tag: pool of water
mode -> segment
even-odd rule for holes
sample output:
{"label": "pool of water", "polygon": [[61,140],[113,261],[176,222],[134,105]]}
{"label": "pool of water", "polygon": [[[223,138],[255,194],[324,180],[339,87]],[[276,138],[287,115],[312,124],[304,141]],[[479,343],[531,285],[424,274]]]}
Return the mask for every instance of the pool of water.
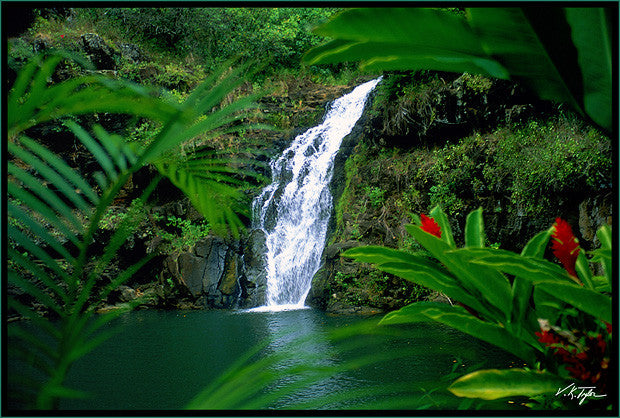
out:
{"label": "pool of water", "polygon": [[[504,367],[511,359],[507,354],[457,331],[434,324],[418,324],[414,327],[375,327],[380,317],[333,316],[311,309],[275,312],[213,311],[138,311],[126,314],[108,327],[118,327],[118,333],[74,364],[68,377],[67,386],[87,391],[92,395],[88,399],[62,400],[61,409],[120,410],[180,410],[190,406],[201,409],[222,408],[309,408],[316,409],[426,407],[450,408],[446,394],[432,389],[444,376],[479,364],[489,367]],[[261,348],[243,364],[238,365],[240,359],[261,343]],[[239,375],[216,381],[233,366]],[[368,331],[377,329],[390,330],[388,335]],[[310,378],[302,385],[298,383],[305,378]],[[211,387],[210,397],[204,390]]]}

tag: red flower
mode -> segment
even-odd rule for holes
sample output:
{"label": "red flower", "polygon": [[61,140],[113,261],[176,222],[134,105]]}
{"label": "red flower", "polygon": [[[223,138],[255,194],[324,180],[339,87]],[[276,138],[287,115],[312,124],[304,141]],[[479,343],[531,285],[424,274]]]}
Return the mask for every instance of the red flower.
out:
{"label": "red flower", "polygon": [[539,341],[546,344],[556,344],[560,343],[560,341],[554,333],[545,330],[541,332],[535,332],[535,335],[538,336],[538,341]]}
{"label": "red flower", "polygon": [[558,258],[568,273],[577,278],[577,274],[575,270],[575,265],[580,249],[578,242],[572,231],[571,226],[565,221],[560,218],[557,218],[553,227],[552,238],[553,238],[552,245],[553,254]]}
{"label": "red flower", "polygon": [[421,219],[421,228],[422,230],[439,238],[441,238],[441,228],[434,219],[429,217],[422,213],[420,217]]}

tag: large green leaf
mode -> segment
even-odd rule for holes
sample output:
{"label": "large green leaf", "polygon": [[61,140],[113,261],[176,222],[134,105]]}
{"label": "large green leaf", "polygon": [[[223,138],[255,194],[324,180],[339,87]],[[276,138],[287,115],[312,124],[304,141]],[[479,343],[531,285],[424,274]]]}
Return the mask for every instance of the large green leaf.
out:
{"label": "large green leaf", "polygon": [[610,284],[612,281],[612,241],[611,228],[608,224],[604,224],[599,228],[597,232],[597,236],[601,244],[601,248],[594,251],[594,259],[602,263],[607,281]]}
{"label": "large green leaf", "polygon": [[569,283],[550,283],[547,282],[538,284],[539,288],[561,300],[572,305],[577,308],[597,318],[602,319],[608,322],[612,323],[612,302],[610,297],[593,290],[584,287],[580,287]]}
{"label": "large green leaf", "polygon": [[511,75],[538,93],[541,98],[565,102],[577,109],[581,109],[581,74],[577,60],[577,52],[570,39],[570,28],[565,19],[563,9],[550,7],[542,8],[474,8],[468,9],[469,20],[487,52],[505,66]]}
{"label": "large green leaf", "polygon": [[583,107],[586,113],[599,125],[608,128],[612,127],[612,98],[610,93],[613,89],[612,82],[612,48],[613,42],[612,29],[617,22],[617,10],[614,15],[612,8],[579,8],[567,7],[565,11],[567,20],[571,28],[571,38],[578,52],[578,58],[583,84]]}
{"label": "large green leaf", "polygon": [[342,256],[354,258],[358,262],[372,263],[381,270],[421,285],[433,290],[444,293],[448,297],[463,303],[480,312],[488,313],[487,308],[476,298],[469,293],[443,268],[430,260],[401,251],[383,247],[373,246],[351,248],[344,252]]}
{"label": "large green leaf", "polygon": [[[531,281],[517,276],[513,279],[511,296],[512,296],[510,321],[510,325],[517,336],[524,339],[528,339],[532,338],[533,333],[537,331],[539,326],[536,318],[532,311],[533,295],[534,286]],[[522,256],[542,259],[551,236],[551,228],[537,234],[527,242],[521,253]]]}
{"label": "large green leaf", "polygon": [[561,283],[572,282],[574,283],[577,279],[571,276],[560,266],[549,261],[537,258],[524,256],[505,250],[487,248],[483,249],[475,249],[461,249],[454,251],[467,253],[472,259],[472,263],[480,264],[494,268],[500,271],[520,277],[528,280],[535,284],[543,282],[557,282]]}
{"label": "large green leaf", "polygon": [[442,232],[441,239],[445,241],[450,247],[455,248],[456,246],[454,239],[452,230],[448,218],[439,205],[437,205],[431,210],[429,214],[437,223],[441,229]]}
{"label": "large green leaf", "polygon": [[465,247],[484,247],[486,238],[484,228],[483,218],[482,211],[482,207],[476,210],[469,213],[466,220],[465,231]]}
{"label": "large green leaf", "polygon": [[549,373],[520,369],[506,369],[502,370],[494,369],[480,370],[464,376],[458,379],[449,386],[448,390],[459,397],[478,398],[489,400],[508,397],[525,396],[532,397],[543,394],[550,393],[555,393],[560,389],[566,386],[566,381],[558,376]]}
{"label": "large green leaf", "polygon": [[533,289],[532,298],[534,303],[535,315],[538,318],[546,319],[551,323],[555,323],[560,316],[560,315],[567,306],[566,303],[560,300],[552,294],[545,291],[539,286],[534,286]]}
{"label": "large green leaf", "polygon": [[524,247],[521,253],[522,256],[533,257],[542,259],[544,255],[546,249],[548,245],[548,242],[551,236],[551,227],[548,230],[542,231],[529,240],[528,242]]}
{"label": "large green leaf", "polygon": [[407,229],[414,238],[446,267],[455,277],[460,285],[465,289],[491,312],[491,318],[500,322],[506,321],[509,316],[511,293],[511,288],[505,276],[495,270],[482,265],[473,264],[471,255],[460,250],[456,250],[441,239],[427,233],[417,226],[407,226]]}
{"label": "large green leaf", "polygon": [[590,264],[583,250],[580,251],[576,260],[575,267],[578,277],[585,286],[590,289],[594,289],[594,285],[592,279],[593,274],[590,268]]}
{"label": "large green leaf", "polygon": [[303,59],[310,64],[361,61],[361,67],[371,70],[431,70],[474,73],[505,79],[515,79],[526,85],[542,98],[567,103],[580,113],[586,113],[594,122],[611,131],[611,85],[612,27],[617,15],[612,8],[564,8],[547,6],[515,8],[469,8],[466,20],[447,12],[418,8],[399,9],[383,8],[346,10],[315,30],[318,34],[331,38],[327,43],[310,50]]}
{"label": "large green leaf", "polygon": [[420,322],[426,320],[433,320],[444,324],[504,349],[531,364],[535,361],[535,350],[530,346],[514,336],[502,326],[478,319],[459,306],[453,306],[446,304],[429,302],[425,303],[418,302],[409,305],[397,311],[389,313],[382,319],[381,324],[398,324]]}
{"label": "large green leaf", "polygon": [[408,8],[391,9],[385,8],[349,10],[338,15],[322,26],[316,29],[315,33],[334,39],[330,44],[310,50],[303,59],[309,64],[329,63],[347,61],[363,61],[362,67],[369,70],[424,69],[478,73],[500,78],[508,78],[508,73],[498,62],[487,56],[475,34],[464,19],[432,9]]}

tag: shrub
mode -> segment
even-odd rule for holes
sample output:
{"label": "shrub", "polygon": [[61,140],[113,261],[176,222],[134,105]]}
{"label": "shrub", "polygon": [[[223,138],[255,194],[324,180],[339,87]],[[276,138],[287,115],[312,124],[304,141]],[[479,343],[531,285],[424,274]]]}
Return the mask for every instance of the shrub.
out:
{"label": "shrub", "polygon": [[[178,253],[187,251],[194,247],[198,241],[208,236],[210,231],[210,225],[205,221],[192,222],[190,219],[183,219],[173,216],[168,216],[166,220],[166,226],[170,227],[176,232],[170,232],[163,230],[158,231],[158,235],[168,242],[170,248],[170,252],[174,253]],[[155,214],[154,219],[159,222],[164,219],[163,216]]]}
{"label": "shrub", "polygon": [[[408,232],[431,254],[433,258],[377,246],[358,247],[347,250],[343,255],[361,262],[374,264],[378,269],[443,293],[458,304],[418,302],[386,315],[380,323],[386,325],[437,321],[502,348],[523,360],[528,366],[522,369],[480,370],[459,378],[448,389],[457,396],[490,400],[523,396],[530,397],[529,408],[542,408],[550,402],[552,407],[565,409],[569,403],[564,399],[557,399],[556,391],[570,383],[585,384],[605,393],[607,388],[612,326],[611,273],[611,227],[605,224],[596,232],[602,245],[589,260],[566,222],[558,218],[551,228],[539,233],[531,239],[520,254],[487,247],[481,208],[468,214],[464,232],[465,247],[457,248],[447,217],[438,206],[430,212],[431,218],[421,214],[416,226],[408,225]],[[562,263],[562,267],[543,258],[550,241],[554,256]],[[609,408],[609,400],[583,399],[578,402],[591,401],[594,408]],[[600,262],[604,275],[595,276],[589,264],[593,261]]]}

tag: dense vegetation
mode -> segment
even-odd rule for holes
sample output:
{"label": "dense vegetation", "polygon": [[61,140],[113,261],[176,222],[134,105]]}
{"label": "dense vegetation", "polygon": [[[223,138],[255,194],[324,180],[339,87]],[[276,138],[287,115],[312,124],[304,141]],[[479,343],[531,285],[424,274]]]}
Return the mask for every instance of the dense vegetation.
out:
{"label": "dense vegetation", "polygon": [[[208,235],[237,237],[249,223],[249,203],[268,175],[264,162],[279,151],[294,130],[314,124],[321,117],[324,95],[317,100],[314,90],[325,90],[333,97],[354,83],[361,73],[346,61],[365,60],[371,72],[387,71],[364,123],[364,130],[339,179],[344,185],[337,207],[330,244],[372,244],[343,253],[364,263],[355,268],[344,257],[325,273],[326,293],[350,306],[369,306],[383,310],[402,309],[385,317],[383,324],[437,320],[508,350],[528,364],[525,370],[474,373],[450,386],[456,396],[491,399],[528,395],[531,408],[567,407],[547,396],[566,378],[606,385],[611,339],[611,229],[603,223],[596,238],[580,244],[558,214],[576,219],[574,196],[584,200],[611,192],[612,164],[606,96],[593,91],[606,74],[592,73],[582,59],[562,61],[585,79],[576,84],[564,70],[553,88],[530,83],[536,74],[477,49],[473,29],[491,19],[505,23],[514,18],[525,28],[533,16],[516,12],[481,15],[469,22],[461,9],[417,14],[423,26],[439,30],[446,25],[463,38],[437,69],[423,58],[407,56],[383,19],[369,25],[378,16],[365,10],[337,14],[338,9],[288,8],[33,9],[33,22],[21,36],[8,39],[9,87],[9,281],[14,290],[10,300],[11,318],[28,318],[54,341],[53,348],[26,328],[12,327],[10,338],[21,363],[50,378],[42,387],[28,388],[23,405],[47,409],[57,407],[59,398],[82,395],[62,385],[70,365],[104,338],[96,331],[123,311],[96,316],[105,300],[122,284],[159,282],[123,308],[141,305],[169,307],[168,300],[188,293],[172,278],[156,273],[163,257],[187,252]],[[512,72],[542,97],[568,102],[569,107],[539,100],[512,82],[498,82]],[[135,260],[118,262],[118,255],[135,242],[146,243]],[[410,27],[396,11],[380,9],[394,22]],[[586,36],[576,38],[576,49],[594,41],[595,60],[598,43]],[[451,304],[416,303],[429,297],[445,297]],[[175,211],[173,207],[184,198],[196,209]],[[516,220],[528,225],[518,231],[501,227]],[[332,37],[327,43],[309,29],[325,21],[318,33]],[[478,280],[486,274],[498,279],[492,287]],[[491,398],[475,395],[494,382]],[[542,53],[520,38],[529,56]],[[191,407],[206,407],[216,398],[204,398]],[[568,14],[568,23],[583,29],[574,15]],[[560,263],[550,261],[549,241]],[[599,375],[585,374],[585,360]],[[306,51],[310,65],[298,65]],[[395,53],[396,59],[382,60],[384,53]],[[587,13],[589,23],[601,17]]]}

